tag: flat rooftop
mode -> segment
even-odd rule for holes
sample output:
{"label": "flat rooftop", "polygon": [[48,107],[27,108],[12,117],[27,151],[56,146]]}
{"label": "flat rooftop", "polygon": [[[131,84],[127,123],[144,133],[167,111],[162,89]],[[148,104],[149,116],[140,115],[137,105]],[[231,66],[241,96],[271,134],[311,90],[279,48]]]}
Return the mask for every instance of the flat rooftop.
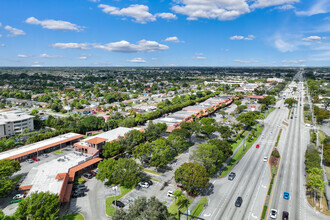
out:
{"label": "flat rooftop", "polygon": [[70,153],[66,155],[50,161],[48,162],[32,168],[24,180],[21,185],[22,186],[33,185],[29,192],[29,194],[37,191],[41,192],[45,192],[49,191],[50,193],[59,194],[63,183],[63,179],[56,179],[57,174],[62,173],[68,173],[69,169],[79,164],[80,162],[85,161],[86,157],[80,154]]}
{"label": "flat rooftop", "polygon": [[5,124],[6,122],[10,122],[21,121],[27,119],[34,118],[34,116],[32,116],[24,112],[17,110],[0,110],[0,122],[1,124]]}
{"label": "flat rooftop", "polygon": [[84,135],[82,135],[75,133],[69,133],[61,135],[51,138],[41,141],[28,145],[23,146],[19,148],[14,149],[0,153],[0,160],[12,157],[18,155],[26,153],[27,153],[28,155],[29,151],[33,151],[37,152],[39,149],[48,145],[52,145],[56,144],[65,143],[65,142],[73,139],[82,137]]}

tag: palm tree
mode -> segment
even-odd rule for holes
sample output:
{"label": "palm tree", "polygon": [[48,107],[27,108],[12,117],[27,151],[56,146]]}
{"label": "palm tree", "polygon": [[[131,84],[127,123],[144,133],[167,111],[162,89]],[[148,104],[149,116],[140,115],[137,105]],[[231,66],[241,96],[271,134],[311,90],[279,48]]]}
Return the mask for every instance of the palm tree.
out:
{"label": "palm tree", "polygon": [[179,209],[185,206],[187,202],[187,198],[181,190],[175,190],[173,194],[173,199],[174,199],[176,204],[178,208]]}

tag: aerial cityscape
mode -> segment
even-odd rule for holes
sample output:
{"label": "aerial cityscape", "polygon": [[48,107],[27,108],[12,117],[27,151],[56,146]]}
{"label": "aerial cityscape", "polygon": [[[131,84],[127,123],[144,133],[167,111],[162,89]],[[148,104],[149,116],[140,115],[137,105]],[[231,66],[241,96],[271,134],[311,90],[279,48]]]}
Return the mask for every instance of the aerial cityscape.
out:
{"label": "aerial cityscape", "polygon": [[37,1],[2,0],[0,7],[0,220],[52,219],[65,220],[255,220],[291,219],[300,220],[330,220],[330,0],[167,0],[156,1],[144,0],[121,0]]}

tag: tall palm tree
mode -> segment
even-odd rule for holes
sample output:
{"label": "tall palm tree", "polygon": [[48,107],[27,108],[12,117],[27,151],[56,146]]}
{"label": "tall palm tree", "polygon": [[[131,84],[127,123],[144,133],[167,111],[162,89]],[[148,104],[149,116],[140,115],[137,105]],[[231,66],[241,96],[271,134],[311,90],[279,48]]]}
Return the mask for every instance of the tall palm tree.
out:
{"label": "tall palm tree", "polygon": [[185,206],[187,202],[187,198],[181,190],[175,190],[173,194],[173,199],[174,199],[176,204],[178,208],[179,209]]}

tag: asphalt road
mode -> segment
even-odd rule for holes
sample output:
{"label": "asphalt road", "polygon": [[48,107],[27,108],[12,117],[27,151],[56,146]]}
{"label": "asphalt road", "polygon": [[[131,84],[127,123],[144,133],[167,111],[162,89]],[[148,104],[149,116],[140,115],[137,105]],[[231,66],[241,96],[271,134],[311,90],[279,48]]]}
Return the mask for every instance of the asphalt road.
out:
{"label": "asphalt road", "polygon": [[[294,111],[293,119],[289,120],[288,132],[283,137],[283,141],[279,143],[279,148],[281,155],[281,163],[279,168],[277,178],[273,190],[270,208],[278,210],[278,215],[277,219],[282,219],[282,211],[289,211],[289,219],[305,220],[330,219],[330,218],[315,211],[312,208],[308,203],[305,196],[306,192],[304,185],[306,184],[304,174],[305,176],[304,168],[304,156],[309,140],[309,128],[304,125],[303,106],[302,102],[298,101],[297,107]],[[289,201],[283,198],[283,192],[289,192],[290,196]],[[300,101],[300,96],[304,97],[302,93],[297,93],[298,99]],[[302,87],[300,84],[297,91]],[[267,218],[270,219],[269,213]]]}
{"label": "asphalt road", "polygon": [[[268,162],[264,162],[263,159],[265,156],[269,158],[272,148],[275,144],[280,127],[285,127],[281,123],[286,117],[288,113],[287,108],[284,108],[283,99],[277,103],[276,108],[264,121],[265,128],[258,139],[245,155],[233,169],[232,171],[236,173],[236,177],[232,182],[225,178],[213,180],[214,188],[214,193],[208,197],[208,207],[204,210],[200,216],[205,219],[219,219],[223,220],[236,219],[259,219],[261,214],[263,204],[270,178],[270,171]],[[243,200],[241,207],[235,207],[235,202],[238,196],[242,196]],[[256,144],[260,145],[260,149],[256,149]],[[279,110],[278,107],[282,107]]]}

